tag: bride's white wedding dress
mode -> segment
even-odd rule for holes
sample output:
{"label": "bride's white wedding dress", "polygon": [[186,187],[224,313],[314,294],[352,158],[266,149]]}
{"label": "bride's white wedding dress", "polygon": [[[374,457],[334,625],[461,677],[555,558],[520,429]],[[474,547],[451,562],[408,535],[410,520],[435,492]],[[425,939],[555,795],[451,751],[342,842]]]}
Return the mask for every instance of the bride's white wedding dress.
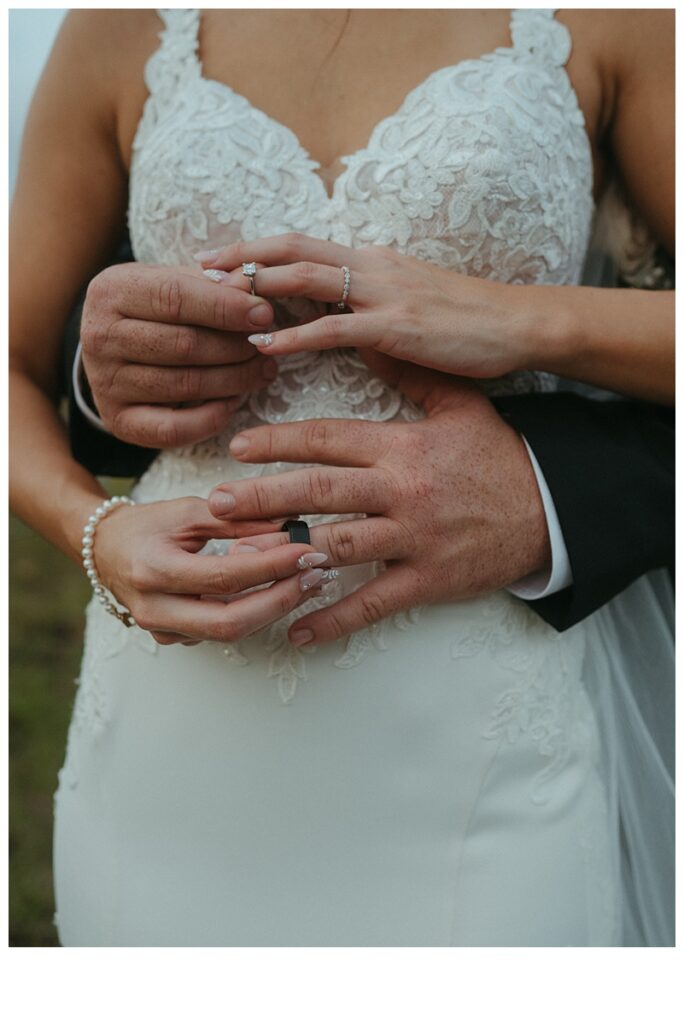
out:
{"label": "bride's white wedding dress", "polygon": [[[610,945],[629,941],[623,867],[620,862],[617,786],[606,722],[614,720],[597,693],[614,671],[595,617],[560,636],[524,604],[503,592],[483,600],[415,609],[338,644],[303,653],[286,643],[287,620],[240,644],[159,648],[147,632],[125,628],[93,602],[88,609],[85,654],[56,806],[55,864],[59,935],[64,945]],[[435,72],[409,94],[399,110],[378,124],[365,148],[345,158],[331,198],[297,137],[224,84],[204,78],[197,53],[198,11],[161,12],[166,28],[145,72],[150,95],[136,136],[130,186],[130,226],[136,259],[151,264],[190,264],[197,249],[294,230],[352,245],[381,244],[462,272],[514,283],[578,283],[593,216],[591,151],[581,111],[566,72],[570,35],[549,10],[514,11],[510,46]],[[236,465],[226,450],[231,435],[248,424],[333,415],[381,420],[418,418],[415,407],[369,373],[354,353],[339,351],[284,358],[277,382],[245,403],[228,432],[209,443],[162,453],[134,489],[138,502],[206,494],[220,481],[285,468]],[[345,570],[322,603],[352,589],[378,567]],[[525,373],[500,384],[500,389],[551,389],[553,378]]]}

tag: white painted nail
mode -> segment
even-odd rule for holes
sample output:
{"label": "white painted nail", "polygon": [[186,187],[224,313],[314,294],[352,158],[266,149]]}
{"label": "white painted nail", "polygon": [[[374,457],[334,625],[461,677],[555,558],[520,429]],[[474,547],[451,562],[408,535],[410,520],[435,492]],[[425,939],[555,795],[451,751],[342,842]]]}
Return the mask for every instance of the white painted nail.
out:
{"label": "white painted nail", "polygon": [[300,587],[303,592],[310,590],[321,582],[324,574],[323,570],[316,568],[304,573],[300,577]]}
{"label": "white painted nail", "polygon": [[204,250],[193,253],[193,259],[199,262],[206,262],[214,259],[221,253],[222,249],[218,248],[216,249]]}
{"label": "white painted nail", "polygon": [[297,567],[302,570],[319,566],[327,562],[328,556],[323,553],[318,552],[314,552],[309,554],[305,554],[299,557],[297,561]]}
{"label": "white painted nail", "polygon": [[273,344],[274,340],[272,334],[253,334],[248,336],[247,340],[252,344],[258,347],[267,347]]}
{"label": "white painted nail", "polygon": [[223,271],[214,269],[204,269],[202,272],[205,277],[217,283],[221,283],[229,278],[229,274]]}

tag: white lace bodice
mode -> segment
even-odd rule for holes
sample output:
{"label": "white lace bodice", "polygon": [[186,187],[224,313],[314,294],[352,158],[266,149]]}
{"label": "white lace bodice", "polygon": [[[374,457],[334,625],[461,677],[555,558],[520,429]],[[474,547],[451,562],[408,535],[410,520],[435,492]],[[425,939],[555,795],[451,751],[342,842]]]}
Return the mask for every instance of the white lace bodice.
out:
{"label": "white lace bodice", "polygon": [[[146,64],[149,94],[135,140],[131,172],[129,222],[136,259],[162,265],[191,264],[194,251],[294,230],[352,246],[380,244],[463,273],[513,283],[577,284],[580,278],[593,215],[591,150],[579,104],[564,67],[572,47],[569,33],[550,10],[523,9],[511,13],[511,45],[436,71],[410,92],[398,110],[377,124],[366,147],[344,158],[330,197],[313,161],[294,133],[223,83],[204,78],[198,52],[199,10],[162,10],[161,45]],[[164,453],[150,470],[156,483],[200,475],[206,485],[251,470],[236,465],[225,453],[229,437],[249,424],[325,416],[358,417],[379,420],[419,417],[418,411],[389,386],[373,378],[354,351],[337,351],[287,356],[273,385],[248,398],[226,434],[203,445]],[[489,387],[498,392],[552,388],[553,377],[523,372]]]}

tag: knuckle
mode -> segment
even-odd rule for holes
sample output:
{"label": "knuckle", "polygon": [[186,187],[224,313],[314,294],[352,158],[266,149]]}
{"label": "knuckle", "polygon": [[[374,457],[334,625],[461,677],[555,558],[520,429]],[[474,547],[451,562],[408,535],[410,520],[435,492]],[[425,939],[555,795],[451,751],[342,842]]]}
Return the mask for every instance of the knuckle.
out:
{"label": "knuckle", "polygon": [[332,609],[328,609],[325,622],[326,628],[326,632],[334,641],[343,637],[350,631],[342,618]]}
{"label": "knuckle", "polygon": [[337,341],[341,336],[341,326],[340,322],[337,318],[328,316],[322,319],[321,326],[325,336],[330,341]]}
{"label": "knuckle", "polygon": [[202,372],[199,368],[186,366],[178,369],[176,376],[177,401],[193,401],[201,398],[202,384]]}
{"label": "knuckle", "polygon": [[285,251],[292,257],[296,256],[301,251],[303,240],[305,236],[301,233],[297,232],[288,232],[283,239]]}
{"label": "knuckle", "polygon": [[162,449],[170,449],[179,446],[180,442],[180,435],[179,428],[172,413],[168,417],[161,420],[156,424],[152,432],[152,446]]}
{"label": "knuckle", "polygon": [[304,447],[305,449],[309,446],[316,448],[327,445],[332,439],[332,433],[330,425],[323,420],[312,420],[305,424],[303,434]]}
{"label": "knuckle", "polygon": [[395,250],[388,246],[381,246],[372,246],[367,250],[369,254],[382,260],[392,262],[396,262],[397,254]]}
{"label": "knuckle", "polygon": [[364,594],[362,591],[359,595],[359,601],[360,613],[363,620],[367,625],[371,625],[383,619],[388,613],[386,603],[381,596],[375,593]]}
{"label": "knuckle", "polygon": [[330,529],[327,545],[332,562],[336,564],[341,564],[354,563],[356,552],[356,544],[352,533],[347,523],[333,524]]}
{"label": "knuckle", "polygon": [[152,295],[153,306],[156,307],[155,312],[163,318],[166,318],[173,322],[181,319],[183,310],[183,292],[179,281],[172,277],[158,283]]}
{"label": "knuckle", "polygon": [[269,506],[267,490],[260,481],[254,480],[253,485],[252,496],[257,518],[266,518]]}
{"label": "knuckle", "polygon": [[187,326],[178,326],[175,331],[172,340],[172,350],[174,358],[182,363],[190,362],[194,356],[197,345],[197,333],[194,328]]}
{"label": "knuckle", "polygon": [[218,593],[227,595],[237,593],[242,589],[235,575],[229,569],[226,565],[215,570],[211,580],[211,585]]}
{"label": "knuckle", "polygon": [[325,470],[313,469],[309,475],[307,485],[310,501],[315,510],[319,506],[325,506],[332,496],[333,492],[333,486],[329,475]]}
{"label": "knuckle", "polygon": [[129,580],[130,585],[137,591],[142,593],[150,590],[154,585],[154,574],[148,566],[135,563],[130,567]]}
{"label": "knuckle", "polygon": [[276,605],[278,616],[282,617],[288,614],[292,609],[294,603],[291,597],[285,592],[278,595]]}
{"label": "knuckle", "polygon": [[152,612],[152,608],[148,602],[139,598],[130,604],[130,610],[134,618],[137,625],[142,629],[148,631],[154,630],[158,625]]}
{"label": "knuckle", "polygon": [[300,286],[305,287],[309,285],[317,272],[317,268],[315,264],[306,261],[297,263],[293,268],[295,278]]}

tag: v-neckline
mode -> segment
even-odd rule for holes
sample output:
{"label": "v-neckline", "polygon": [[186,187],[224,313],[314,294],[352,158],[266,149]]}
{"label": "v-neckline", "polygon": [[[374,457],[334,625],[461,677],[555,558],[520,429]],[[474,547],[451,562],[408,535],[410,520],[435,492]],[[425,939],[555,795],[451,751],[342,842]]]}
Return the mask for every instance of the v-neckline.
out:
{"label": "v-neckline", "polygon": [[[227,83],[217,79],[205,76],[202,58],[199,52],[199,42],[194,54],[197,72],[200,80],[208,86],[222,90],[244,103],[260,118],[273,127],[285,133],[294,141],[299,152],[309,164],[313,177],[318,181],[322,193],[329,204],[334,203],[339,182],[346,176],[350,162],[371,150],[375,137],[385,124],[400,115],[409,100],[439,75],[453,72],[471,64],[477,65],[500,56],[509,56],[517,50],[512,33],[513,19],[516,9],[510,9],[508,22],[509,44],[496,47],[476,57],[462,59],[454,64],[441,66],[429,73],[407,92],[396,109],[381,118],[373,127],[365,144],[351,153],[338,156],[327,167],[341,163],[344,167],[331,182],[330,191],[319,171],[326,168],[312,156],[295,131],[283,122],[269,114]],[[201,19],[201,10],[197,14]]]}

